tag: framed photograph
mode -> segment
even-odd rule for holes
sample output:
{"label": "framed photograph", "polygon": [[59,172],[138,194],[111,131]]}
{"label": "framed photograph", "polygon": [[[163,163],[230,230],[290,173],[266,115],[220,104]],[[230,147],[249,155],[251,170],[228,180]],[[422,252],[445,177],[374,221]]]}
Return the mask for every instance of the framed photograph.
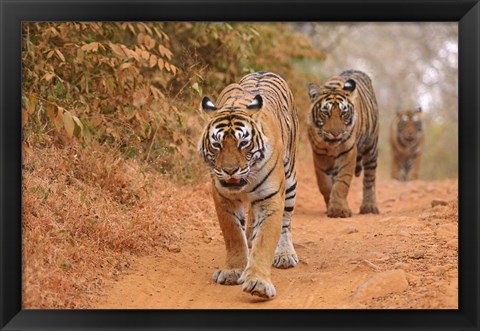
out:
{"label": "framed photograph", "polygon": [[402,329],[480,329],[479,304],[479,146],[480,4],[476,1],[213,1],[2,1],[1,44],[0,170],[1,182],[0,330],[71,329]]}

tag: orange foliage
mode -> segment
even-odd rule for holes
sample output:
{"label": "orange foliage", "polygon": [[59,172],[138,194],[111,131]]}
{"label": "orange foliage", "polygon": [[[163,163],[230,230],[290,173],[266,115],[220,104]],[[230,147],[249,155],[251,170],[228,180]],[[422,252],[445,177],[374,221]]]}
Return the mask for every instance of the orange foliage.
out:
{"label": "orange foliage", "polygon": [[203,92],[215,95],[226,85],[253,71],[268,70],[282,74],[303,95],[305,77],[295,71],[292,60],[306,57],[322,60],[324,55],[312,48],[307,38],[292,31],[283,23],[198,23],[180,22],[158,23],[85,23],[70,22],[66,23],[23,23],[23,124],[25,141],[29,144],[55,143],[67,144],[74,138],[88,144],[92,139],[120,150],[125,157],[146,161],[162,172],[176,173],[184,180],[195,178],[196,166],[196,141],[203,123],[190,117],[202,118],[196,109]]}

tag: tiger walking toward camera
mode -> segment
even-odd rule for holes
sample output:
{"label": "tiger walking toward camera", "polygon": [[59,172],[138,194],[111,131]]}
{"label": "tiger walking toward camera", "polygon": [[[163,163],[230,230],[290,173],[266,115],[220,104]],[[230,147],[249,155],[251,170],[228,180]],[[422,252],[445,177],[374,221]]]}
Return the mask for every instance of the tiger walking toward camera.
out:
{"label": "tiger walking toward camera", "polygon": [[314,84],[309,84],[308,91],[312,103],[310,109],[308,119],[308,135],[313,153],[314,165],[318,186],[326,204],[328,217],[350,217],[352,213],[347,202],[347,198],[352,178],[354,174],[359,177],[363,168],[364,173],[363,182],[363,199],[360,209],[361,214],[370,213],[379,214],[376,202],[375,186],[377,162],[377,145],[379,132],[377,103],[370,78],[365,73],[354,70],[348,70],[337,76],[332,77],[321,86]]}
{"label": "tiger walking toward camera", "polygon": [[422,110],[420,107],[414,110],[398,111],[392,122],[390,132],[390,143],[392,154],[392,161],[391,174],[392,178],[402,181],[415,180],[419,178],[419,174],[422,154],[424,145],[424,135],[421,114]]}
{"label": "tiger walking toward camera", "polygon": [[[297,112],[293,96],[285,80],[278,75],[270,72],[256,72],[243,77],[238,84],[231,84],[222,91],[214,104],[207,96],[201,101],[201,108],[210,114],[210,119],[203,132],[199,145],[199,151],[211,173],[214,204],[226,246],[226,267],[213,273],[213,279],[216,283],[230,285],[242,284],[243,291],[265,298],[273,298],[277,293],[271,281],[271,266],[282,268],[294,267],[299,261],[292,242],[291,227],[291,219],[294,208],[296,193],[295,157],[298,125]],[[248,205],[248,223],[245,229],[245,217],[244,204]]]}

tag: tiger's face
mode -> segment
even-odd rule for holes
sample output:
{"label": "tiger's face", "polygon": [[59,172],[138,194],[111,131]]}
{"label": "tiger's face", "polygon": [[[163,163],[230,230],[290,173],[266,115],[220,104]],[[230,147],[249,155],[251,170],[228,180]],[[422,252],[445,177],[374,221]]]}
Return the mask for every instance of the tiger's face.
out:
{"label": "tiger's face", "polygon": [[309,93],[312,103],[309,116],[309,124],[316,129],[317,134],[326,142],[330,144],[340,143],[349,138],[355,125],[356,117],[355,109],[353,100],[354,96],[354,92],[356,85],[353,80],[348,80],[342,87],[337,85],[320,87],[313,84],[309,84]]}
{"label": "tiger's face", "polygon": [[250,111],[257,109],[261,104],[261,97],[257,96],[249,107],[236,109],[217,109],[206,96],[202,102],[202,106],[203,110],[213,113],[211,118],[205,129],[199,144],[199,152],[202,155],[218,185],[231,191],[241,191],[248,183],[252,168],[256,162],[264,158],[265,148],[265,141],[262,137],[260,129],[251,116]]}
{"label": "tiger's face", "polygon": [[422,129],[421,108],[414,110],[410,110],[401,112],[397,112],[397,130],[399,139],[405,142],[410,143],[415,142],[419,138],[422,133]]}

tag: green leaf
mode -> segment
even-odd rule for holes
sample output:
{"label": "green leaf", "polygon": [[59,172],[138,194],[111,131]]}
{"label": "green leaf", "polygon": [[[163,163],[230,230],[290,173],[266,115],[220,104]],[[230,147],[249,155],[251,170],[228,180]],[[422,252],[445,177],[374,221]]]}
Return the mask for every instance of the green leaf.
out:
{"label": "green leaf", "polygon": [[77,137],[82,137],[83,135],[84,130],[83,125],[79,118],[75,116],[72,116],[74,123],[75,121],[75,126],[74,135]]}
{"label": "green leaf", "polygon": [[192,87],[199,95],[200,96],[202,96],[202,91],[203,93],[202,89],[197,82],[193,84]]}

